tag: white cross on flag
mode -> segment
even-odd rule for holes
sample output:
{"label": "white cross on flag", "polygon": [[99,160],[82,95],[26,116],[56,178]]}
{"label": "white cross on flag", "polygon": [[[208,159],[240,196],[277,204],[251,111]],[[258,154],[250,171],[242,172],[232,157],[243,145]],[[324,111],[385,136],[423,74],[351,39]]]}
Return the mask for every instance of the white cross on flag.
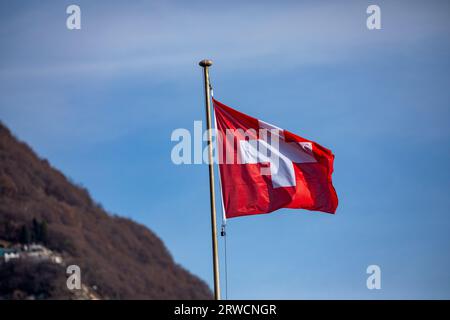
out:
{"label": "white cross on flag", "polygon": [[281,208],[298,208],[335,213],[338,201],[331,177],[332,176],[334,156],[331,151],[312,141],[300,137],[290,132],[244,114],[225,105],[213,98],[214,112],[218,134],[217,140],[218,144],[219,165],[225,213],[227,218],[248,215],[268,213]]}

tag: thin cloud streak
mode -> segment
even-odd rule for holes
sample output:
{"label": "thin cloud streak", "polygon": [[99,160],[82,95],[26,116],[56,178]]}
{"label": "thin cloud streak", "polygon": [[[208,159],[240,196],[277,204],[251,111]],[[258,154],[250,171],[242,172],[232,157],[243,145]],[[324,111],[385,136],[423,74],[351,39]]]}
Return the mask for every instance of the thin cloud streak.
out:
{"label": "thin cloud streak", "polygon": [[[280,69],[299,65],[326,64],[349,61],[353,57],[368,58],[373,50],[382,46],[394,49],[413,45],[427,37],[446,34],[449,24],[445,21],[432,21],[439,7],[423,8],[414,3],[409,6],[420,10],[407,11],[399,4],[386,4],[385,30],[381,30],[379,35],[369,33],[365,26],[365,3],[351,2],[351,6],[334,3],[323,3],[312,7],[305,5],[288,6],[268,4],[256,7],[238,4],[208,11],[195,8],[174,6],[170,4],[144,11],[141,4],[122,10],[112,7],[93,17],[91,5],[82,6],[83,20],[82,31],[68,31],[65,26],[55,27],[53,14],[40,9],[35,19],[43,22],[38,25],[24,25],[24,33],[20,40],[5,34],[3,47],[12,48],[3,53],[2,78],[83,75],[106,77],[145,72],[156,72],[161,75],[169,68],[184,71],[191,67],[192,62],[206,56],[219,60],[226,71],[233,72],[239,62],[244,62],[249,67],[289,60],[289,64],[279,64]],[[31,13],[26,12],[6,22],[6,29],[21,25]],[[33,52],[33,58],[26,63],[17,61],[12,54],[18,51]],[[420,28],[410,21],[422,21]]]}

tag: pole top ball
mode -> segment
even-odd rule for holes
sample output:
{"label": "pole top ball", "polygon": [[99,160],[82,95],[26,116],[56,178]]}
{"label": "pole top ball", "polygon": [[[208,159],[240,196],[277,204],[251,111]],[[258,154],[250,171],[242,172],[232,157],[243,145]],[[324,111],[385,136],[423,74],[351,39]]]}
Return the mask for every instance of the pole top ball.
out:
{"label": "pole top ball", "polygon": [[199,65],[202,67],[210,67],[212,64],[213,63],[212,60],[206,59],[205,59],[201,61],[200,60]]}

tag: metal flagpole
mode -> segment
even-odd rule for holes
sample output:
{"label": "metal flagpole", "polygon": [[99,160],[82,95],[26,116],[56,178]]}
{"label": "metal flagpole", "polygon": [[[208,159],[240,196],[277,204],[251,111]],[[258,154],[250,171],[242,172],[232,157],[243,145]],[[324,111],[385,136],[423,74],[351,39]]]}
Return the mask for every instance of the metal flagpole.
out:
{"label": "metal flagpole", "polygon": [[205,104],[208,135],[208,142],[209,168],[210,197],[211,215],[212,240],[213,258],[214,287],[214,296],[215,300],[220,300],[219,266],[217,234],[216,215],[214,177],[214,171],[212,137],[211,126],[210,93],[209,68],[212,64],[212,61],[206,59],[199,62],[199,65],[203,68],[204,80]]}

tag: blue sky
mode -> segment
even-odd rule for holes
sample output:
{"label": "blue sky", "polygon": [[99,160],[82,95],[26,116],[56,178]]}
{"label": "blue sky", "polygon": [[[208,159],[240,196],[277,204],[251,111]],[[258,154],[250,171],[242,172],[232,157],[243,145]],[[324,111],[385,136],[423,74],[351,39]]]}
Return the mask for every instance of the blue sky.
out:
{"label": "blue sky", "polygon": [[[340,201],[336,215],[298,210],[281,210],[272,214],[231,219],[228,223],[228,298],[283,299],[327,298],[347,299],[450,298],[450,126],[450,18],[448,1],[235,1],[107,1],[1,1],[0,7],[0,119],[19,137],[72,179],[88,188],[95,199],[110,212],[129,217],[148,226],[162,238],[177,261],[212,285],[208,174],[206,165],[177,166],[171,163],[170,152],[175,143],[170,141],[171,132],[177,128],[193,129],[193,120],[204,120],[202,79],[198,61],[206,57],[214,60],[211,75],[217,99],[248,114],[282,127],[330,148],[336,156],[334,182]],[[66,7],[73,2],[81,6],[82,30],[66,29]],[[366,267],[372,264],[380,265],[382,273],[382,290],[366,289]],[[382,29],[370,31],[366,28],[366,8],[371,3],[381,7]]]}

